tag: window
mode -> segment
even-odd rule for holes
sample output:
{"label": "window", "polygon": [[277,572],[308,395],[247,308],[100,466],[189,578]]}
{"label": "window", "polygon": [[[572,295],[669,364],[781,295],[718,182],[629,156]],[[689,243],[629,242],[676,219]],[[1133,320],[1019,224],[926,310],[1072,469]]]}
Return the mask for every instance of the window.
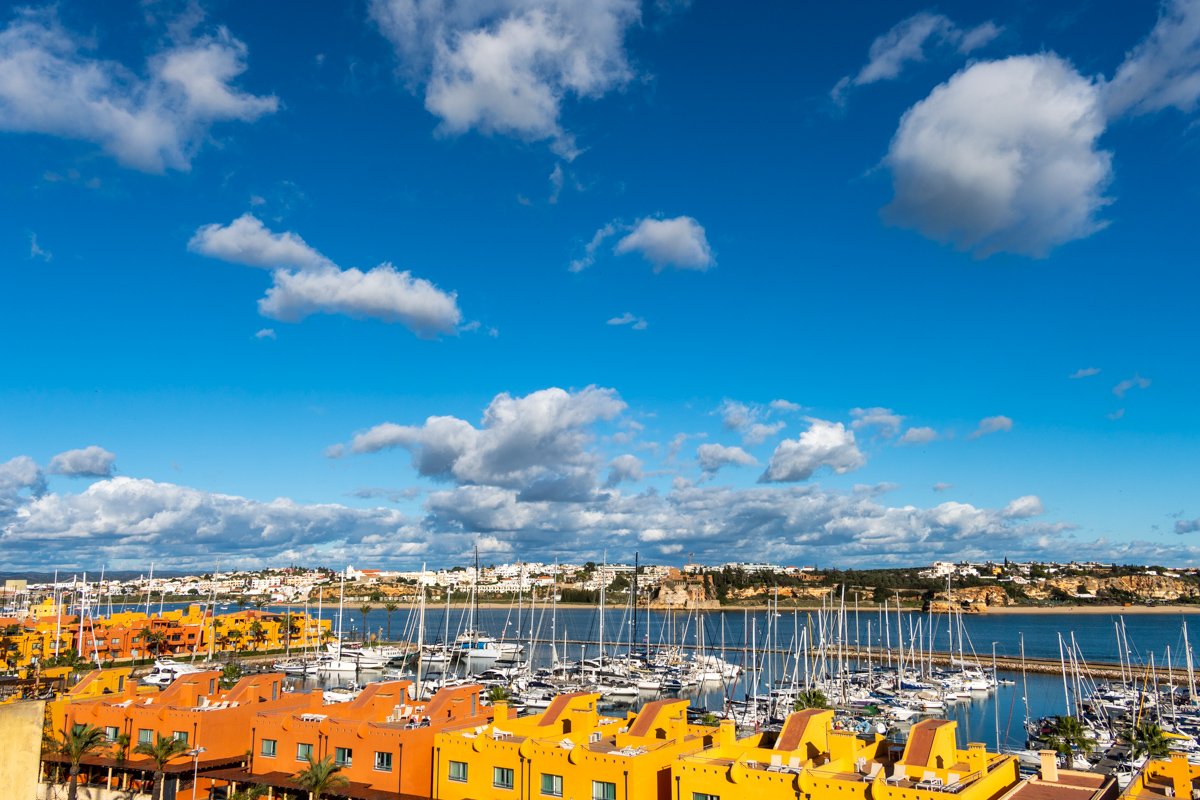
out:
{"label": "window", "polygon": [[593,781],[592,786],[592,800],[616,800],[616,784],[612,782]]}
{"label": "window", "polygon": [[541,778],[541,794],[546,796],[555,797],[562,797],[563,793],[563,777],[559,775],[542,773]]}
{"label": "window", "polygon": [[186,731],[174,731],[172,735],[174,739],[183,743],[184,744],[188,744],[188,735]]}
{"label": "window", "polygon": [[107,742],[115,742],[119,735],[119,728],[115,726],[105,726],[105,737]]}
{"label": "window", "polygon": [[374,754],[374,767],[375,771],[392,772],[392,753],[388,752],[376,751]]}
{"label": "window", "polygon": [[261,755],[265,757],[275,757],[277,750],[277,740],[271,739],[263,739],[261,743]]}
{"label": "window", "polygon": [[153,744],[154,740],[154,732],[150,729],[139,729],[138,734],[138,738],[137,740],[139,744]]}
{"label": "window", "polygon": [[720,800],[719,796],[711,794],[698,792],[693,792],[692,796],[693,800]]}
{"label": "window", "polygon": [[352,763],[352,748],[337,747],[335,750],[335,762],[338,766],[349,767]]}
{"label": "window", "polygon": [[513,789],[514,785],[514,770],[509,768],[495,767],[494,770],[493,784],[495,788],[508,789]]}
{"label": "window", "polygon": [[310,743],[300,743],[297,745],[296,760],[301,761],[305,761],[311,758],[313,753],[313,745]]}
{"label": "window", "polygon": [[448,776],[449,780],[459,782],[467,782],[468,769],[467,762],[449,761],[449,771]]}
{"label": "window", "polygon": [[115,638],[111,639],[111,645],[115,647],[117,647],[121,644],[121,640],[118,638]]}

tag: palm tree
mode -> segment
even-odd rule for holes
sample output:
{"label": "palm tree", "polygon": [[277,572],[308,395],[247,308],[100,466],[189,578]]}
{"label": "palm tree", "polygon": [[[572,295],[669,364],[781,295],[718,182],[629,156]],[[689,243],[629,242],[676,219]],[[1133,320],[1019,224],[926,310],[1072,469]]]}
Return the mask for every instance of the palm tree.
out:
{"label": "palm tree", "polygon": [[399,604],[389,599],[388,601],[384,603],[384,607],[387,613],[387,637],[388,641],[392,641],[391,633],[392,617],[393,613],[399,608]]}
{"label": "palm tree", "polygon": [[829,704],[826,696],[822,690],[816,688],[801,691],[798,695],[794,703],[794,710],[799,711],[807,709],[821,709],[828,708]]}
{"label": "palm tree", "polygon": [[309,792],[310,800],[320,800],[326,792],[335,792],[348,786],[349,782],[345,776],[339,774],[342,768],[335,764],[332,756],[328,756],[318,761],[311,754],[307,756],[308,766],[292,777],[301,787]]}
{"label": "palm tree", "polygon": [[232,629],[227,635],[227,639],[233,642],[235,652],[240,649],[240,642],[244,636],[244,632],[239,629]]}
{"label": "palm tree", "polygon": [[59,747],[59,753],[67,758],[69,764],[67,800],[76,800],[78,786],[77,781],[83,757],[108,747],[108,743],[103,729],[89,725],[77,725],[68,730],[62,730],[62,741]]}
{"label": "palm tree", "polygon": [[229,796],[227,800],[257,800],[267,794],[268,790],[266,786],[259,784],[255,784],[238,790]]}
{"label": "palm tree", "polygon": [[1086,754],[1092,749],[1094,742],[1088,734],[1088,730],[1076,716],[1059,716],[1054,725],[1053,737],[1061,745],[1055,748],[1065,755],[1069,754],[1071,750],[1077,749]]}
{"label": "palm tree", "polygon": [[1143,754],[1152,759],[1159,759],[1166,758],[1169,754],[1169,742],[1160,726],[1150,721],[1144,721],[1126,733],[1132,744],[1132,754],[1135,758]]}
{"label": "palm tree", "polygon": [[163,631],[150,628],[144,628],[141,633],[141,639],[144,646],[145,653],[151,655],[158,655],[162,653],[163,649],[167,642],[167,634]]}
{"label": "palm tree", "polygon": [[255,649],[261,649],[262,644],[266,638],[266,633],[265,628],[260,620],[255,620],[249,627],[248,632],[255,645]]}
{"label": "palm tree", "polygon": [[367,639],[368,630],[367,625],[367,616],[373,607],[370,602],[366,602],[359,606],[359,610],[363,617],[363,641],[365,642]]}
{"label": "palm tree", "polygon": [[126,733],[120,733],[113,742],[117,752],[113,756],[118,765],[123,765],[127,757],[131,740],[130,735]]}
{"label": "palm tree", "polygon": [[496,685],[489,688],[486,696],[489,703],[506,702],[510,699],[510,692],[508,688],[500,685]]}
{"label": "palm tree", "polygon": [[283,621],[283,629],[285,633],[285,648],[287,653],[290,654],[290,645],[294,638],[300,633],[302,625],[300,619],[290,611],[284,614]]}
{"label": "palm tree", "polygon": [[134,749],[135,753],[149,756],[155,762],[154,781],[152,797],[157,797],[161,800],[163,796],[165,766],[172,760],[188,752],[188,746],[183,740],[165,736],[158,735],[155,741],[139,743]]}

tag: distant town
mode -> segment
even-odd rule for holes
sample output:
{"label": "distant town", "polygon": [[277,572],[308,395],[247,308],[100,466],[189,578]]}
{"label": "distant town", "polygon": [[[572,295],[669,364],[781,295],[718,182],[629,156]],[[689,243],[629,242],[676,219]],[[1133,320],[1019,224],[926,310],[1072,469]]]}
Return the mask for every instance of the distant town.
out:
{"label": "distant town", "polygon": [[707,608],[753,606],[817,606],[832,600],[869,605],[899,605],[974,611],[1016,606],[1173,604],[1200,603],[1200,569],[1079,562],[1062,563],[1006,562],[935,562],[923,567],[853,570],[761,563],[688,564],[682,567],[648,564],[557,563],[521,562],[475,566],[419,571],[347,566],[344,570],[292,567],[199,574],[110,578],[85,574],[59,575],[55,582],[9,577],[0,589],[0,610],[12,614],[41,600],[56,597],[77,606],[141,603],[152,607],[165,602],[232,602],[259,607],[347,600],[380,604],[412,603],[422,591],[429,602],[510,602],[522,597],[538,602],[597,603],[602,589],[612,603],[635,596],[637,605],[666,608]]}

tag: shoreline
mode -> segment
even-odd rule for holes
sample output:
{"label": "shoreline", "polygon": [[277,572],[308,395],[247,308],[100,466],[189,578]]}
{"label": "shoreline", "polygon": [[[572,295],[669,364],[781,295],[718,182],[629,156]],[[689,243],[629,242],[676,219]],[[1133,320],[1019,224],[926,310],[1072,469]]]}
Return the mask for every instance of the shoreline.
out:
{"label": "shoreline", "polygon": [[[1041,615],[1074,614],[1119,616],[1124,615],[1169,615],[1200,614],[1200,604],[1192,605],[1169,604],[1165,605],[1076,605],[1042,606],[1019,605],[986,607],[983,611],[961,611],[966,616],[1005,615]],[[651,606],[648,610],[656,612],[675,611],[680,613],[761,612],[777,611],[785,615],[793,611],[804,612],[817,612],[822,610],[820,605],[781,605],[777,607],[768,605],[729,605],[709,608],[683,608],[664,606]],[[859,604],[858,609],[861,614],[896,613],[898,609],[871,604]],[[490,610],[518,608],[515,602],[480,602],[477,607]],[[596,603],[557,603],[559,609],[597,609]],[[899,609],[901,613],[930,614],[919,607],[906,606]],[[453,602],[448,605],[453,611],[471,608],[471,603]],[[303,608],[303,603],[270,604],[277,608]],[[346,613],[360,614],[361,602],[346,607]],[[426,604],[426,611],[446,608],[446,603]],[[403,603],[396,611],[415,610],[415,604]],[[373,610],[384,610],[383,603],[371,604]],[[623,606],[612,605],[607,610],[610,614]],[[543,602],[536,607],[539,611],[549,606]],[[643,613],[648,609],[639,605],[638,612]],[[847,604],[846,613],[852,612],[853,606]],[[525,611],[529,611],[529,604],[524,604]],[[946,612],[933,612],[943,616]],[[313,603],[308,606],[313,611]]]}

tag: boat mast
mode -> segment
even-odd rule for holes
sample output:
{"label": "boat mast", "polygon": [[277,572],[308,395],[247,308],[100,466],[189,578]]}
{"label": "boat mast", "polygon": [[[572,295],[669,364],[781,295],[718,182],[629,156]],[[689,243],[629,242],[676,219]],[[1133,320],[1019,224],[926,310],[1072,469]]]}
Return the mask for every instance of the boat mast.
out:
{"label": "boat mast", "polygon": [[633,576],[631,586],[631,607],[632,627],[630,641],[630,649],[631,653],[635,648],[638,640],[637,633],[637,625],[638,617],[636,608],[638,593],[638,581],[639,553],[635,551],[635,559]]}
{"label": "boat mast", "polygon": [[426,564],[423,562],[419,585],[419,617],[416,656],[416,699],[420,699],[422,695],[422,676],[423,644],[425,633],[425,576]]}

